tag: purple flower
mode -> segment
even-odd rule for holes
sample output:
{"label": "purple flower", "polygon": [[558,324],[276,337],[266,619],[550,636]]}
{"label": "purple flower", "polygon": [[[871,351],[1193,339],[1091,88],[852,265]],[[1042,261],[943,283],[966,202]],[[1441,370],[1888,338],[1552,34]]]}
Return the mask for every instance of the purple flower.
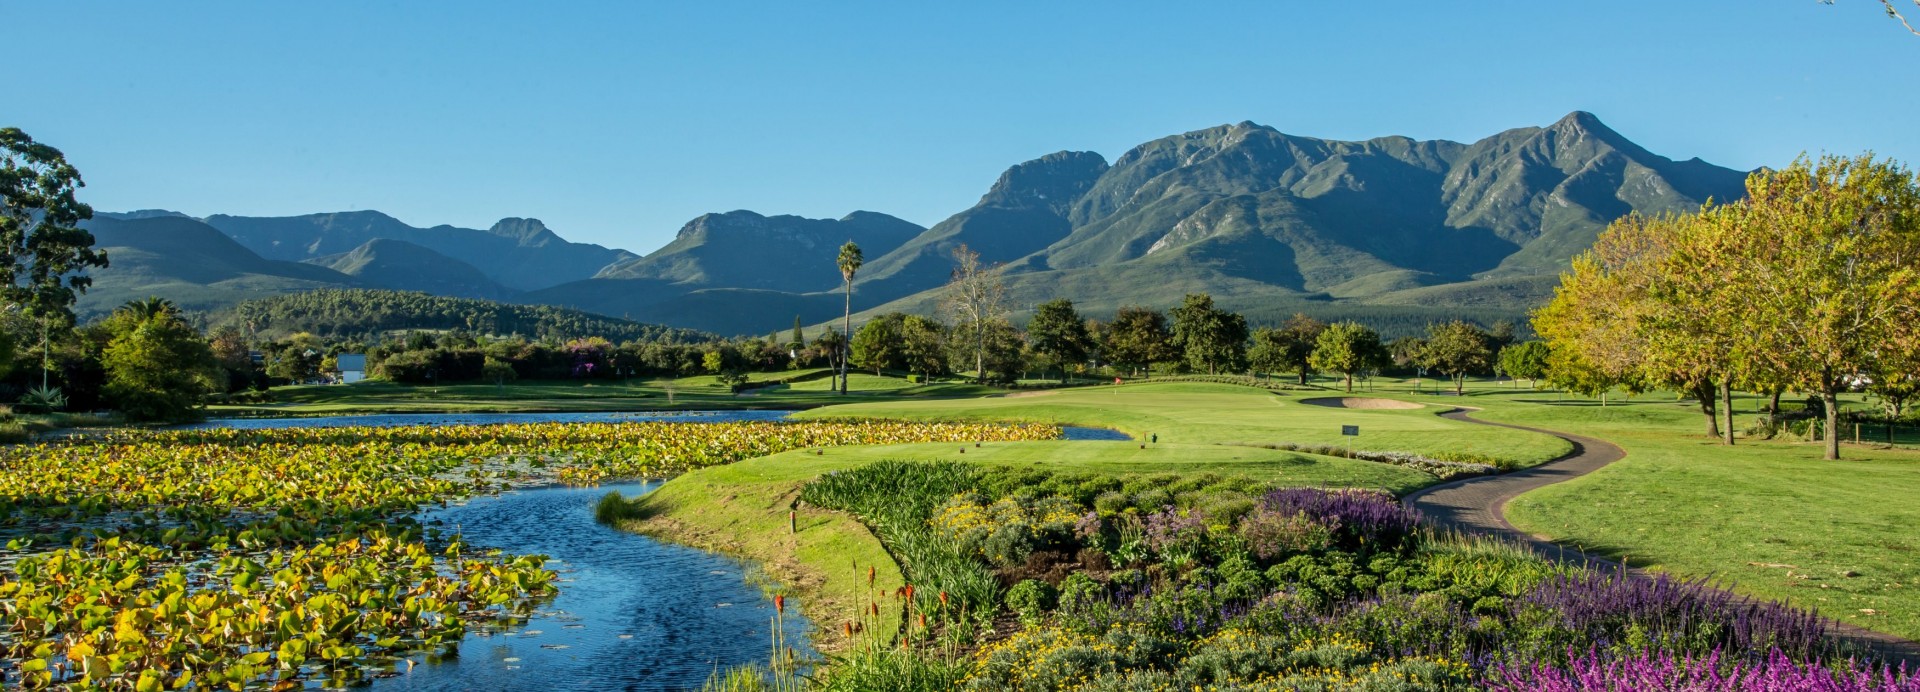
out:
{"label": "purple flower", "polygon": [[1851,662],[1829,665],[1796,663],[1786,654],[1773,649],[1762,662],[1724,662],[1719,649],[1700,657],[1677,657],[1668,651],[1625,658],[1608,658],[1595,651],[1574,659],[1566,669],[1538,664],[1521,668],[1495,667],[1487,687],[1495,692],[1623,692],[1639,690],[1659,690],[1663,692],[1920,692],[1920,681],[1904,667],[1858,666]]}

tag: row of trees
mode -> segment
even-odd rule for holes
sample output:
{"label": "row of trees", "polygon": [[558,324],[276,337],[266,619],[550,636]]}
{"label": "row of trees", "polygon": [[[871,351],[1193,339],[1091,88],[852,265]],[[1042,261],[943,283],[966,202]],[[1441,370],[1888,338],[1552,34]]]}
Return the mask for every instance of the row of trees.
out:
{"label": "row of trees", "polygon": [[1699,403],[1708,433],[1733,444],[1732,390],[1772,393],[1777,411],[1779,393],[1790,389],[1818,393],[1825,416],[1826,458],[1838,459],[1838,393],[1852,385],[1865,384],[1889,401],[1905,401],[1920,393],[1920,192],[1920,179],[1898,162],[1867,156],[1802,158],[1784,169],[1758,171],[1747,180],[1747,199],[1731,204],[1709,203],[1695,213],[1619,219],[1565,274],[1553,300],[1534,315],[1534,327],[1549,342],[1554,380],[1577,391],[1596,392],[1623,386],[1632,389],[1669,388],[1691,394]]}

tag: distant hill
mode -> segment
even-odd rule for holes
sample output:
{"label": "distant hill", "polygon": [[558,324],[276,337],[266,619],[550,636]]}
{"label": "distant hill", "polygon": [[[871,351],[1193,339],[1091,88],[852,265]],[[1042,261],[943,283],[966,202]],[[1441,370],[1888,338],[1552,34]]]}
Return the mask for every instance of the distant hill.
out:
{"label": "distant hill", "polygon": [[626,251],[566,241],[534,219],[505,218],[487,230],[466,229],[445,225],[418,229],[377,211],[357,211],[285,217],[208,216],[205,221],[266,259],[301,261],[350,252],[375,239],[403,241],[461,261],[481,270],[492,281],[515,290],[534,290],[594,276],[609,265],[635,257]]}
{"label": "distant hill", "polygon": [[502,300],[514,297],[518,292],[502,286],[474,267],[421,246],[400,240],[374,239],[349,252],[306,260],[307,264],[326,267],[359,280],[367,285],[403,291],[416,291],[447,296]]}
{"label": "distant hill", "polygon": [[[645,256],[565,241],[538,221],[507,218],[486,231],[451,227],[416,228],[372,211],[271,218],[212,216],[205,221],[241,244],[177,245],[179,269],[138,261],[101,272],[103,287],[130,295],[144,281],[208,304],[320,285],[395,288],[570,306],[602,314],[731,334],[760,334],[789,326],[795,314],[815,325],[839,315],[843,302],[832,257],[849,238],[866,250],[852,302],[863,318],[882,311],[933,312],[952,268],[951,250],[963,244],[998,266],[1020,311],[1053,297],[1071,298],[1093,317],[1133,304],[1169,307],[1190,292],[1205,292],[1258,323],[1278,322],[1297,310],[1325,318],[1360,317],[1410,328],[1449,317],[1518,319],[1549,296],[1556,275],[1612,221],[1626,214],[1692,210],[1705,201],[1739,199],[1746,174],[1693,159],[1677,161],[1648,152],[1586,112],[1574,112],[1547,126],[1511,129],[1472,143],[1392,137],[1347,142],[1301,136],[1245,121],[1147,141],[1111,161],[1093,152],[1057,152],[1008,168],[976,203],[928,229],[876,212],[855,212],[837,220],[764,215],[749,211],[706,214],[687,223],[669,244]],[[118,215],[123,223],[193,223],[168,211],[149,210]],[[341,271],[305,275],[263,261],[308,261]],[[168,275],[204,267],[231,267],[196,279]],[[253,260],[236,259],[235,249],[251,249]],[[126,252],[147,252],[139,239]]]}
{"label": "distant hill", "polygon": [[109,258],[109,268],[91,272],[93,287],[77,302],[76,311],[83,320],[103,315],[129,301],[156,295],[166,297],[187,310],[204,311],[218,309],[246,299],[292,292],[362,285],[357,279],[324,267],[263,259],[208,225],[184,216],[150,215],[121,220],[103,215],[84,224]]}
{"label": "distant hill", "polygon": [[417,292],[350,289],[323,290],[244,301],[227,311],[220,321],[242,326],[264,336],[277,337],[304,331],[323,336],[365,337],[398,330],[463,330],[479,334],[564,339],[599,336],[618,342],[663,339],[684,342],[698,342],[715,338],[707,333],[606,317],[568,308],[509,304],[483,300],[438,296]]}

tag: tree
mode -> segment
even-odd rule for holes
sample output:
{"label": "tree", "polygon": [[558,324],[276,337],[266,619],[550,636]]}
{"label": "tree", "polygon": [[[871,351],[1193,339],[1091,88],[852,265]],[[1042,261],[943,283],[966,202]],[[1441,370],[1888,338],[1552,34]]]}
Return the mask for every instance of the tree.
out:
{"label": "tree", "polygon": [[[1916,35],[1920,35],[1920,28],[1917,28],[1902,15],[1896,7],[1893,0],[1879,0],[1886,14],[1901,24],[1906,30]],[[1834,0],[1820,0],[1821,4],[1834,4]],[[1920,5],[1920,0],[1914,0],[1916,5]]]}
{"label": "tree", "polygon": [[989,341],[1010,311],[1006,305],[1005,286],[991,267],[982,265],[978,254],[963,244],[952,250],[956,267],[946,288],[942,303],[943,309],[954,324],[955,345],[965,344],[966,351],[959,360],[972,360],[979,382],[986,382]]}
{"label": "tree", "polygon": [[1093,347],[1086,324],[1075,310],[1071,300],[1062,298],[1040,304],[1027,326],[1028,340],[1034,352],[1059,369],[1062,384],[1068,381],[1068,368],[1085,360]]}
{"label": "tree", "polygon": [[1455,383],[1456,395],[1463,394],[1465,378],[1471,373],[1483,371],[1491,365],[1491,354],[1487,348],[1485,331],[1470,323],[1456,320],[1448,323],[1429,326],[1429,334],[1421,353],[1421,360],[1423,367],[1449,376]]}
{"label": "tree", "polygon": [[1173,310],[1172,342],[1181,350],[1189,366],[1215,374],[1223,370],[1236,371],[1245,367],[1246,343],[1250,335],[1243,315],[1216,309],[1210,294],[1187,294],[1181,307]]}
{"label": "tree", "polygon": [[194,418],[208,395],[224,388],[225,378],[207,342],[168,304],[158,311],[147,311],[147,307],[130,304],[117,311],[108,321],[108,328],[114,335],[103,353],[102,362],[108,373],[106,393],[117,409],[130,419],[141,421],[178,421]]}
{"label": "tree", "polygon": [[811,348],[815,359],[825,358],[829,366],[834,372],[836,377],[842,366],[841,359],[847,355],[849,350],[846,338],[837,330],[828,327],[823,330],[820,336],[815,339]]}
{"label": "tree", "polygon": [[1296,313],[1279,331],[1279,343],[1284,347],[1283,356],[1286,370],[1296,372],[1298,384],[1305,385],[1315,368],[1311,362],[1311,356],[1317,345],[1320,335],[1328,327],[1325,323],[1301,313]]}
{"label": "tree", "polygon": [[1546,342],[1537,340],[1513,344],[1501,350],[1498,356],[1501,369],[1511,377],[1528,379],[1537,382],[1548,373],[1552,349]]}
{"label": "tree", "polygon": [[1253,331],[1251,338],[1252,344],[1247,353],[1249,367],[1257,374],[1265,374],[1270,382],[1273,372],[1284,372],[1289,368],[1290,362],[1288,358],[1289,340],[1280,329],[1263,327]]}
{"label": "tree", "polygon": [[748,380],[744,360],[738,349],[729,344],[722,344],[705,352],[701,358],[705,371],[715,376],[718,381],[731,389],[736,390]]}
{"label": "tree", "polygon": [[972,359],[980,370],[978,379],[980,383],[996,382],[1009,383],[1017,381],[1023,368],[1022,354],[1024,345],[1020,332],[1003,318],[980,325],[964,323],[954,326],[949,344],[955,350],[951,359],[962,363]]}
{"label": "tree", "polygon": [[946,328],[934,320],[918,315],[907,315],[900,323],[903,358],[909,371],[930,379],[946,372],[947,348]]}
{"label": "tree", "polygon": [[505,384],[517,379],[517,373],[510,363],[492,356],[485,356],[482,368],[482,374],[483,378],[494,383],[503,389]]}
{"label": "tree", "polygon": [[788,347],[789,351],[796,352],[802,349],[807,345],[802,327],[802,321],[800,315],[795,315],[790,339],[788,343]]}
{"label": "tree", "polygon": [[[855,275],[864,262],[862,250],[850,239],[840,250],[836,259],[836,264],[843,278],[845,289],[844,333],[851,334],[851,297]],[[839,373],[840,379],[840,394],[847,394],[848,365],[850,360],[850,353],[841,358]]]}
{"label": "tree", "polygon": [[40,323],[42,335],[42,388],[47,388],[51,359],[53,329],[73,326],[72,304],[92,283],[84,270],[108,266],[107,254],[94,248],[94,237],[78,224],[92,217],[92,208],[76,199],[76,193],[85,183],[59,150],[37,142],[20,129],[0,127],[0,298]]}
{"label": "tree", "polygon": [[1780,373],[1790,373],[1794,386],[1818,393],[1825,407],[1826,459],[1839,459],[1838,394],[1848,377],[1875,371],[1884,351],[1920,341],[1920,178],[1898,163],[1868,154],[1850,158],[1827,155],[1814,162],[1803,157],[1784,169],[1759,171],[1748,178],[1744,212],[1728,227],[1743,276],[1766,291],[1765,299],[1748,302],[1743,325],[1759,345],[1752,353]]}
{"label": "tree", "polygon": [[1150,374],[1152,364],[1172,360],[1180,355],[1173,346],[1165,314],[1142,306],[1121,307],[1107,329],[1104,350],[1107,358],[1115,367],[1131,371],[1145,370]]}
{"label": "tree", "polygon": [[863,368],[870,368],[879,376],[884,369],[904,369],[906,364],[904,336],[901,331],[906,314],[896,312],[880,316],[867,322],[854,335],[851,346],[853,363]]}
{"label": "tree", "polygon": [[1353,392],[1353,377],[1355,373],[1384,364],[1390,357],[1376,332],[1356,322],[1344,321],[1327,326],[1320,332],[1310,358],[1315,369],[1342,373],[1345,377],[1347,393]]}

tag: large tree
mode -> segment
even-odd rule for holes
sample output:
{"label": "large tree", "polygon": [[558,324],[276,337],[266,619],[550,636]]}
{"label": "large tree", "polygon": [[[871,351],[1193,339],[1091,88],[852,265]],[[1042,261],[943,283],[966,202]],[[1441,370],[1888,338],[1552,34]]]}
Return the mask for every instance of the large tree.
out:
{"label": "large tree", "polygon": [[1150,376],[1152,364],[1174,360],[1178,355],[1172,344],[1172,338],[1164,313],[1145,307],[1130,306],[1119,308],[1112,323],[1107,327],[1104,351],[1108,360],[1117,369],[1132,371],[1146,370]]}
{"label": "large tree", "polygon": [[1430,326],[1429,333],[1420,355],[1423,367],[1449,376],[1454,382],[1457,395],[1464,393],[1464,379],[1470,374],[1486,370],[1491,364],[1491,354],[1487,346],[1486,332],[1473,324],[1459,320]]}
{"label": "large tree", "polygon": [[1353,377],[1355,373],[1371,368],[1379,367],[1390,360],[1390,356],[1375,331],[1356,322],[1344,321],[1327,326],[1320,333],[1310,357],[1313,367],[1320,370],[1344,374],[1347,392],[1353,392]]}
{"label": "large tree", "polygon": [[1214,374],[1224,371],[1237,371],[1245,367],[1246,345],[1249,335],[1245,318],[1240,314],[1217,309],[1210,294],[1187,294],[1182,306],[1173,310],[1172,342],[1182,351],[1188,366]]}
{"label": "large tree", "polygon": [[1814,162],[1803,157],[1784,169],[1760,171],[1749,177],[1744,212],[1732,230],[1743,276],[1766,294],[1752,302],[1742,326],[1761,344],[1753,353],[1779,372],[1789,373],[1795,386],[1818,393],[1825,407],[1826,459],[1839,459],[1839,392],[1849,377],[1874,371],[1892,349],[1914,345],[1920,334],[1920,178],[1904,166],[1869,154],[1851,158],[1825,156]]}
{"label": "large tree", "polygon": [[1063,298],[1039,304],[1027,326],[1028,341],[1033,351],[1047,363],[1059,369],[1062,384],[1067,382],[1070,366],[1085,361],[1093,347],[1086,323],[1076,311],[1071,300]]}
{"label": "large tree", "polygon": [[960,360],[973,360],[977,381],[984,383],[987,378],[989,352],[998,330],[1009,314],[1004,285],[992,267],[982,263],[979,254],[963,244],[955,248],[952,254],[956,265],[945,291],[942,307],[954,325],[953,334],[954,347],[962,349]]}
{"label": "large tree", "polygon": [[101,358],[108,375],[105,392],[116,408],[130,419],[141,421],[175,421],[193,419],[209,394],[225,389],[225,377],[208,343],[170,303],[156,301],[131,303],[110,316],[105,326],[113,336]]}
{"label": "large tree", "polygon": [[42,387],[46,386],[51,356],[53,331],[73,326],[72,304],[92,284],[84,270],[108,266],[105,252],[94,248],[94,237],[78,224],[92,217],[92,208],[76,199],[77,190],[85,185],[79,173],[56,148],[37,142],[19,128],[0,128],[0,300],[38,321],[41,333]]}
{"label": "large tree", "polygon": [[[836,260],[836,265],[842,275],[844,284],[844,333],[851,334],[851,296],[855,277],[864,262],[863,253],[858,245],[850,240],[841,247]],[[839,377],[839,392],[843,395],[847,393],[848,366],[851,359],[851,353],[843,355],[840,360]]]}
{"label": "large tree", "polygon": [[904,369],[906,363],[904,337],[902,329],[906,314],[896,312],[879,316],[867,322],[855,334],[852,341],[852,360],[855,365],[872,369],[877,376],[885,369]]}
{"label": "large tree", "polygon": [[900,326],[903,356],[907,370],[929,379],[947,372],[947,331],[945,326],[932,319],[918,315],[906,315]]}

